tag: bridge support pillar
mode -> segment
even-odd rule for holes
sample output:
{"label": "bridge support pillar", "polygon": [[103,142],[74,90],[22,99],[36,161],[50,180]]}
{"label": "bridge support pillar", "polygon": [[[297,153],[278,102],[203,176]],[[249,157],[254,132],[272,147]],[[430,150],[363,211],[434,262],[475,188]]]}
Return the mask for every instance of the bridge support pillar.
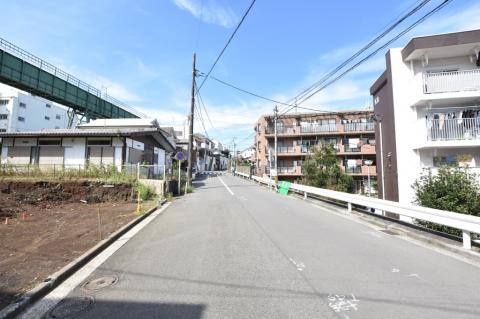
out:
{"label": "bridge support pillar", "polygon": [[463,248],[467,249],[471,249],[472,245],[471,240],[471,233],[467,231],[464,230],[462,231],[463,235]]}

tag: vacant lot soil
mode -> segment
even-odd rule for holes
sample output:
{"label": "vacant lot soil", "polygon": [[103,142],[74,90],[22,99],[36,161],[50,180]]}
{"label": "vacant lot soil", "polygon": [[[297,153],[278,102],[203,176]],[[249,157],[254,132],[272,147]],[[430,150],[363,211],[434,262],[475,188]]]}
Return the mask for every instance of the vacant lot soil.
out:
{"label": "vacant lot soil", "polygon": [[136,217],[135,212],[136,204],[131,202],[132,187],[127,184],[105,185],[104,183],[83,181],[79,182],[56,182],[0,181],[0,310],[8,304],[95,245],[99,241],[115,231]]}

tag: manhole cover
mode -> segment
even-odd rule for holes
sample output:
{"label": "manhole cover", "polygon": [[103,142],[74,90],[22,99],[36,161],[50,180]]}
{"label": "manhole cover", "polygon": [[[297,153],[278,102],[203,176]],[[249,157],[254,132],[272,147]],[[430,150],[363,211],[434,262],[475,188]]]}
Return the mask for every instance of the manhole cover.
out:
{"label": "manhole cover", "polygon": [[49,312],[46,318],[48,319],[73,318],[80,314],[81,312],[85,311],[92,306],[94,301],[93,297],[87,296],[81,297],[76,297],[69,299],[65,299],[61,301],[58,305]]}
{"label": "manhole cover", "polygon": [[387,230],[380,230],[380,231],[390,235],[397,235],[399,234],[391,230],[385,229]]}
{"label": "manhole cover", "polygon": [[93,279],[88,281],[82,285],[82,288],[86,290],[99,290],[103,288],[111,286],[117,283],[118,279],[118,277],[113,275],[108,275],[110,276],[105,276]]}

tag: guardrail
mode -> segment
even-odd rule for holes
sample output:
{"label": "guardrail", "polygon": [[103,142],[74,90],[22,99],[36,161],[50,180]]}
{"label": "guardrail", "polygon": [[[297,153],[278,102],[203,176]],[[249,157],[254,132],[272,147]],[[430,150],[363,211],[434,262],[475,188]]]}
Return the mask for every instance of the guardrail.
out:
{"label": "guardrail", "polygon": [[[472,233],[480,234],[480,217],[467,215],[409,204],[403,204],[396,202],[346,193],[318,188],[310,186],[293,183],[291,183],[290,190],[303,194],[305,199],[310,195],[314,195],[336,200],[346,203],[348,208],[348,212],[352,212],[352,204],[368,207],[409,217],[420,220],[431,222],[458,229],[462,231],[463,245],[464,249],[471,249],[472,245]],[[236,175],[253,180],[271,187],[275,186],[275,182],[268,178],[263,178],[242,173],[235,172]]]}

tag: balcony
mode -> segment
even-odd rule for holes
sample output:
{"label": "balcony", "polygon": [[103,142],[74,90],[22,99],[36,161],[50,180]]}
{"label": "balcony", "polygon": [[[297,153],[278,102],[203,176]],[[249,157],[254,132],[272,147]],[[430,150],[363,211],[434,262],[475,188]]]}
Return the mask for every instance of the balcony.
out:
{"label": "balcony", "polygon": [[348,123],[344,124],[344,128],[345,132],[349,132],[368,131],[374,131],[375,127],[375,124],[372,122],[361,122],[359,123]]}
{"label": "balcony", "polygon": [[300,166],[280,166],[282,167],[278,167],[277,171],[278,175],[302,175],[302,170]]}
{"label": "balcony", "polygon": [[480,118],[466,118],[464,119],[445,119],[443,120],[437,119],[427,120],[427,141],[440,141],[463,140],[480,140]]}
{"label": "balcony", "polygon": [[377,173],[376,166],[372,166],[362,165],[363,166],[347,167],[343,166],[342,168],[347,174],[356,175],[368,176],[369,173],[371,177],[372,176],[376,176]]}
{"label": "balcony", "polygon": [[278,154],[292,154],[296,153],[296,148],[293,146],[278,146],[277,150],[278,152]]}
{"label": "balcony", "polygon": [[332,132],[338,132],[339,130],[339,126],[335,123],[336,124],[331,123],[333,124],[317,125],[313,125],[315,124],[309,125],[304,125],[300,126],[300,132],[303,133],[313,133]]}
{"label": "balcony", "polygon": [[[296,131],[294,126],[277,126],[277,134],[293,134],[297,133],[294,131]],[[275,132],[274,127],[266,127],[265,129],[265,133],[268,134],[274,134]]]}
{"label": "balcony", "polygon": [[429,73],[423,73],[423,89],[425,94],[454,92],[471,91],[480,90],[480,70],[466,70],[462,71],[441,72]]}

